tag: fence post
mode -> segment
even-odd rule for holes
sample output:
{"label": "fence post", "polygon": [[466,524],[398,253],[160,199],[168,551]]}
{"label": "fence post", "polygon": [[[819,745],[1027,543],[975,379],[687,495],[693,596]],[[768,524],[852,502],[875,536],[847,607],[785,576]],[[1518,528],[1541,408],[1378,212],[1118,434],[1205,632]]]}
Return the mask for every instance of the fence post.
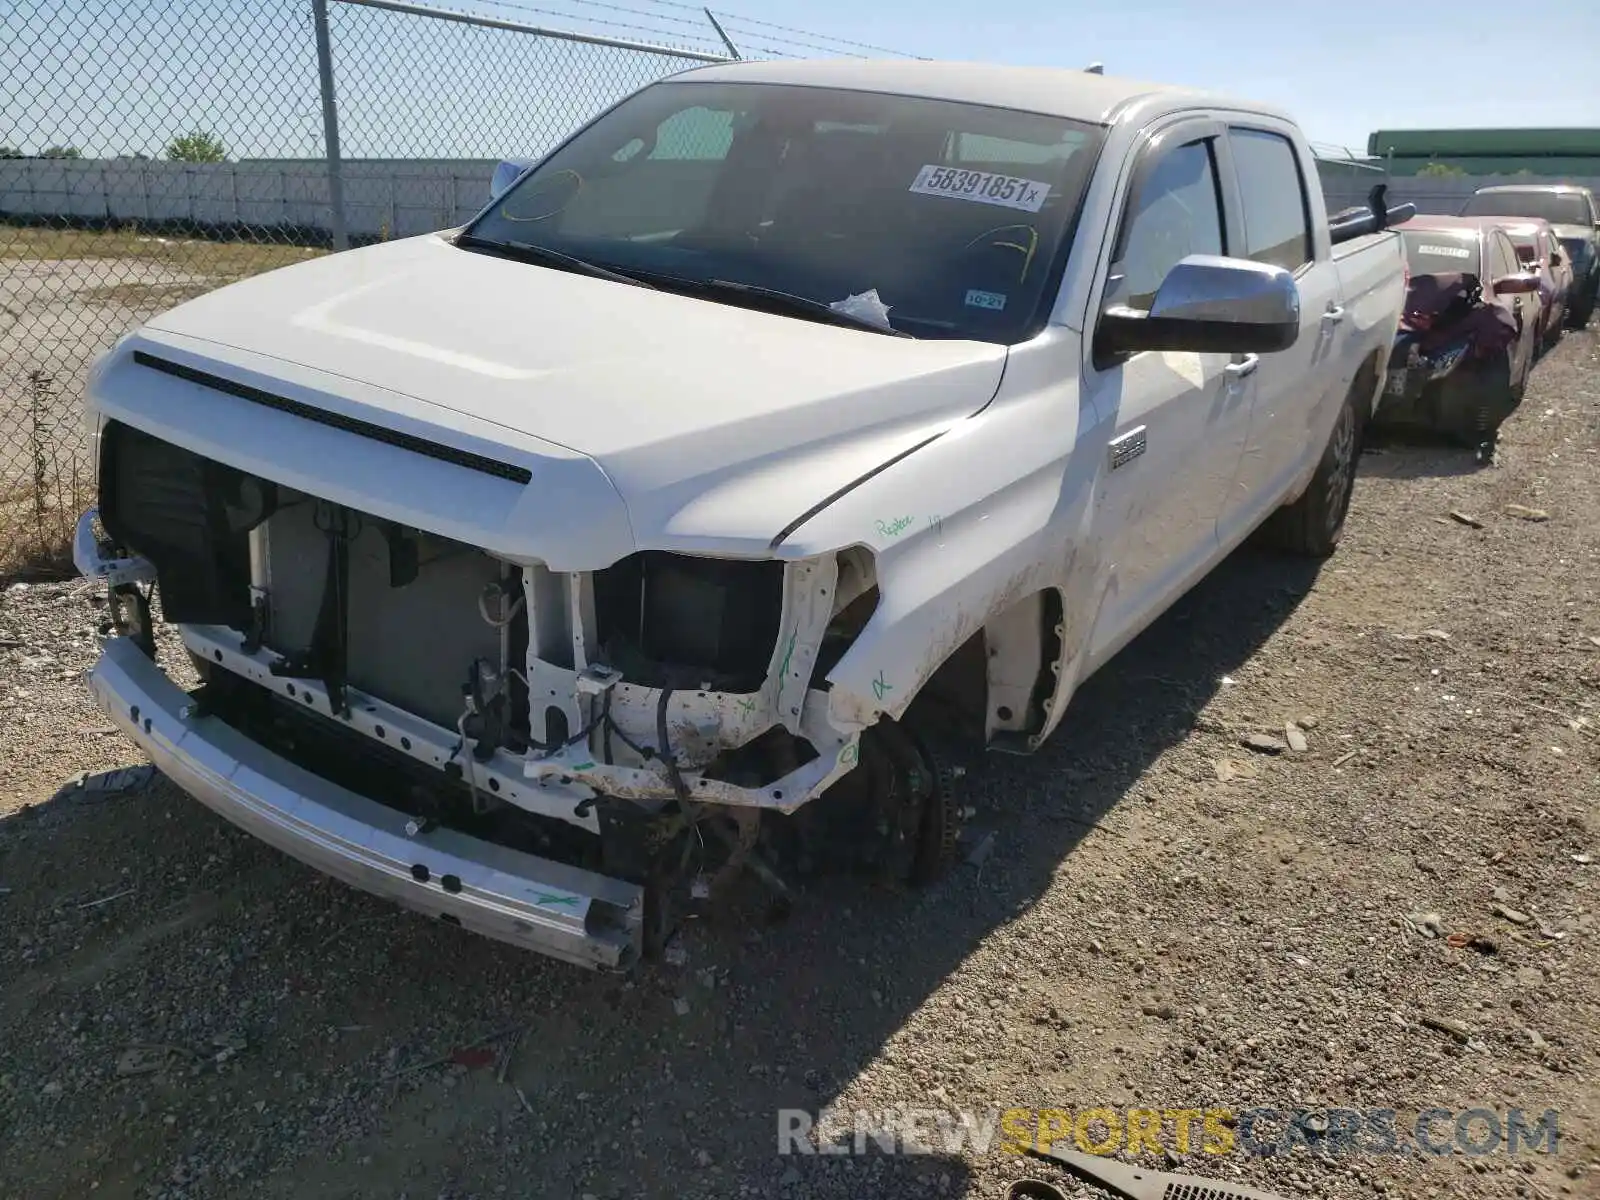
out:
{"label": "fence post", "polygon": [[337,251],[349,248],[345,219],[337,114],[327,8],[328,0],[312,0],[318,62],[331,219],[330,226],[333,249]]}

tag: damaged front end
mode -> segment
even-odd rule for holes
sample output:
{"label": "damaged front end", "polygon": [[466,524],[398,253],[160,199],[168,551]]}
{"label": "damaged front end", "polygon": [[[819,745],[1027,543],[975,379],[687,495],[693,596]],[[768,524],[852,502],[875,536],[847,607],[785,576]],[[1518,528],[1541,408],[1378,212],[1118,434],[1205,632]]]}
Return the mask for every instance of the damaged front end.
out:
{"label": "damaged front end", "polygon": [[[901,879],[936,875],[953,850],[954,816],[946,772],[926,745],[894,722],[848,723],[830,707],[827,674],[872,614],[878,598],[872,555],[858,548],[800,561],[718,559],[644,550],[597,571],[554,571],[322,499],[204,457],[113,419],[100,430],[100,508],[84,516],[74,550],[80,571],[108,582],[119,632],[91,680],[98,701],[168,774],[222,815],[329,874],[482,933],[586,965],[623,969],[665,940],[685,907],[717,895],[746,867],[782,897],[797,874],[843,862]],[[164,620],[177,626],[202,685],[185,694],[155,666],[152,591]]]}
{"label": "damaged front end", "polygon": [[1509,356],[1520,330],[1506,309],[1490,301],[1475,274],[1429,274],[1410,277],[1405,311],[1390,355],[1381,402],[1372,420],[1375,426],[1424,429],[1461,438],[1473,444],[1489,438],[1514,407]]}

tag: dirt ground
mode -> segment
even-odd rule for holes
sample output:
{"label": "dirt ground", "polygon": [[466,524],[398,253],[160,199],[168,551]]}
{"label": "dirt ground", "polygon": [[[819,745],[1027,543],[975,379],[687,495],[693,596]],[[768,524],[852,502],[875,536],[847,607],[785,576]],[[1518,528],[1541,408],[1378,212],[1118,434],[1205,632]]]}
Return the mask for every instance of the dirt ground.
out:
{"label": "dirt ground", "polygon": [[[1036,758],[993,758],[971,777],[973,862],[931,889],[897,895],[854,884],[808,894],[787,922],[770,925],[752,902],[687,930],[682,965],[652,965],[630,980],[586,974],[399,911],[320,877],[234,830],[163,782],[58,789],[76,777],[139,761],[90,704],[80,677],[95,656],[102,610],[87,583],[35,584],[0,596],[0,1196],[125,1197],[1001,1197],[1011,1179],[1062,1174],[994,1146],[916,1155],[779,1156],[777,1110],[1212,1108],[1245,1109],[1398,1109],[1401,1128],[1426,1108],[1558,1111],[1555,1154],[1196,1153],[1180,1168],[1302,1197],[1600,1197],[1597,731],[1600,717],[1600,338],[1569,335],[1541,367],[1489,470],[1451,449],[1389,447],[1364,459],[1346,543],[1321,569],[1247,552],[1235,556],[1081,692],[1062,730]],[[1282,737],[1299,720],[1307,748],[1262,754],[1240,744],[1248,733]],[[500,1083],[490,1034],[525,1029]]]}

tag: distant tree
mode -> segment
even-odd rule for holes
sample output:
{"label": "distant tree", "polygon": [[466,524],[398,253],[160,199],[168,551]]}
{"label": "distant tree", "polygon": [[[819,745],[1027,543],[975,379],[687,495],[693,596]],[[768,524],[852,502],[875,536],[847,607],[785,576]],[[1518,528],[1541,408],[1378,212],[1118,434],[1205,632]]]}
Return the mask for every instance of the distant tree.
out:
{"label": "distant tree", "polygon": [[19,148],[8,145],[0,145],[0,159],[19,159],[25,157]]}
{"label": "distant tree", "polygon": [[225,145],[213,134],[198,129],[173,139],[166,149],[166,157],[174,161],[216,163],[225,161],[227,153]]}
{"label": "distant tree", "polygon": [[1434,161],[1430,161],[1416,171],[1417,176],[1448,178],[1464,177],[1467,173],[1464,169],[1453,165]]}
{"label": "distant tree", "polygon": [[39,157],[49,159],[80,159],[83,157],[78,147],[67,145],[53,145],[42,150]]}

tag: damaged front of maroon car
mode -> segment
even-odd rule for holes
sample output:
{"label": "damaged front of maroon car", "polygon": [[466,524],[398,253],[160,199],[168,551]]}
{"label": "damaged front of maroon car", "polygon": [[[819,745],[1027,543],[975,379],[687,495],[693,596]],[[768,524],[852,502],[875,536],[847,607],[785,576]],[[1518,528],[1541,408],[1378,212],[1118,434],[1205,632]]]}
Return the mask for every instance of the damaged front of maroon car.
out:
{"label": "damaged front of maroon car", "polygon": [[1406,305],[1390,358],[1383,396],[1374,415],[1374,425],[1425,429],[1464,441],[1486,462],[1493,454],[1498,428],[1519,403],[1531,360],[1524,350],[1523,316],[1510,298],[1537,294],[1538,276],[1518,272],[1494,273],[1488,287],[1482,282],[1484,263],[1491,253],[1475,229],[1402,228],[1408,263]]}

